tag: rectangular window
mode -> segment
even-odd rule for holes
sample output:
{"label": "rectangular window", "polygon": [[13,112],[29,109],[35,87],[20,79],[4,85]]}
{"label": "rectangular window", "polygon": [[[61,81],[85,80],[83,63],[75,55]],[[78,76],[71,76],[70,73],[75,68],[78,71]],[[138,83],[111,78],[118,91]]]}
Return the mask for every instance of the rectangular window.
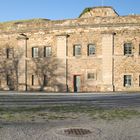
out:
{"label": "rectangular window", "polygon": [[128,87],[131,86],[132,83],[130,82],[132,82],[131,75],[124,75],[124,87]]}
{"label": "rectangular window", "polygon": [[140,43],[139,45],[139,56],[140,54]]}
{"label": "rectangular window", "polygon": [[93,44],[89,44],[88,47],[88,56],[91,56],[95,54],[95,45]]}
{"label": "rectangular window", "polygon": [[33,58],[37,58],[38,56],[38,48],[37,47],[33,47],[32,50],[32,56]]}
{"label": "rectangular window", "polygon": [[52,47],[44,47],[44,57],[47,57],[51,56],[52,51],[51,48]]}
{"label": "rectangular window", "polygon": [[81,54],[81,45],[74,45],[74,51],[73,52],[74,56],[80,56]]}
{"label": "rectangular window", "polygon": [[32,84],[31,82],[32,86],[35,85],[35,77],[36,76],[32,75]]}
{"label": "rectangular window", "polygon": [[7,58],[13,58],[13,49],[11,48],[6,48],[6,52]]}
{"label": "rectangular window", "polygon": [[47,86],[47,77],[48,76],[44,75],[44,86]]}
{"label": "rectangular window", "polygon": [[132,44],[130,43],[125,43],[124,46],[124,55],[131,55],[132,53]]}
{"label": "rectangular window", "polygon": [[140,74],[139,76],[139,87],[140,85]]}
{"label": "rectangular window", "polygon": [[93,73],[88,73],[87,75],[87,79],[90,80],[96,79],[95,78],[95,74]]}
{"label": "rectangular window", "polygon": [[10,75],[7,75],[6,79],[7,83],[7,86],[10,86],[11,84],[11,80]]}

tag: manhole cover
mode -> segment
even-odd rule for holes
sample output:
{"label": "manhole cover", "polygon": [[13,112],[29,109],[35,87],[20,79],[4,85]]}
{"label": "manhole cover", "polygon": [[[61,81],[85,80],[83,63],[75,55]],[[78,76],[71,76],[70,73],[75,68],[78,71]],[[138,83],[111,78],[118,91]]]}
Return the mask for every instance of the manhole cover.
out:
{"label": "manhole cover", "polygon": [[60,129],[56,130],[56,133],[61,135],[68,136],[76,137],[80,137],[83,136],[81,137],[86,136],[90,135],[94,132],[89,129],[79,128],[62,128],[64,129]]}
{"label": "manhole cover", "polygon": [[81,136],[93,133],[91,131],[87,129],[77,128],[72,128],[70,129],[65,129],[64,132],[66,135],[77,136]]}

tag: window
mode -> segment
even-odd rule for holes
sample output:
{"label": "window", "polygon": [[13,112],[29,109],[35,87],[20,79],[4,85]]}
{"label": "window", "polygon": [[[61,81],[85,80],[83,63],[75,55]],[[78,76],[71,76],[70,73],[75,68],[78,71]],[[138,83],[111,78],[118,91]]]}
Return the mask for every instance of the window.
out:
{"label": "window", "polygon": [[32,86],[35,85],[35,77],[36,76],[32,75],[32,84],[31,82]]}
{"label": "window", "polygon": [[131,75],[124,75],[124,86],[126,87],[131,86]]}
{"label": "window", "polygon": [[94,55],[95,53],[95,45],[93,44],[89,44],[88,47],[88,56]]}
{"label": "window", "polygon": [[96,79],[95,78],[95,74],[93,73],[88,73],[87,75],[87,79],[90,80]]}
{"label": "window", "polygon": [[10,86],[11,84],[11,80],[10,75],[7,75],[6,79],[7,83],[7,86]]}
{"label": "window", "polygon": [[140,54],[140,43],[139,45],[139,56]]}
{"label": "window", "polygon": [[124,46],[124,55],[128,55],[132,54],[132,44],[130,43],[125,43]]}
{"label": "window", "polygon": [[11,48],[6,48],[6,52],[7,58],[12,58],[13,56],[13,49]]}
{"label": "window", "polygon": [[140,85],[140,74],[139,76],[139,87]]}
{"label": "window", "polygon": [[32,56],[33,58],[37,58],[38,56],[38,48],[37,47],[33,47],[32,50]]}
{"label": "window", "polygon": [[81,54],[81,45],[75,45],[74,48],[74,53],[73,51],[74,55],[75,56],[80,56]]}
{"label": "window", "polygon": [[44,47],[44,57],[48,57],[51,56],[51,47]]}
{"label": "window", "polygon": [[44,75],[44,86],[47,86],[47,75]]}

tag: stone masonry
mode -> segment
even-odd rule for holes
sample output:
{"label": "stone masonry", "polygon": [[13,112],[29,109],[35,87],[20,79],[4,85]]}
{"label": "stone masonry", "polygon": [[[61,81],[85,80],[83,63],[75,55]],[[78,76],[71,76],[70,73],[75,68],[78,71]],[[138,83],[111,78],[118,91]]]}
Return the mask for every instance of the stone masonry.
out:
{"label": "stone masonry", "polygon": [[[42,90],[48,92],[93,92],[100,91],[104,92],[109,91],[140,91],[140,15],[135,15],[119,16],[115,10],[111,7],[95,7],[91,8],[86,8],[80,16],[81,17],[75,19],[61,20],[35,19],[22,21],[15,21],[0,23],[0,90],[15,90],[24,91],[28,90],[32,91],[37,90]],[[45,47],[50,47],[50,54],[46,56]],[[37,53],[37,57],[33,57],[33,53]],[[77,45],[81,47],[77,50],[75,50]],[[89,55],[90,51],[94,51],[92,55]],[[130,47],[125,49],[125,44]],[[33,52],[34,47],[37,52]],[[77,56],[75,51],[79,51]],[[90,44],[93,48],[89,49]]]}

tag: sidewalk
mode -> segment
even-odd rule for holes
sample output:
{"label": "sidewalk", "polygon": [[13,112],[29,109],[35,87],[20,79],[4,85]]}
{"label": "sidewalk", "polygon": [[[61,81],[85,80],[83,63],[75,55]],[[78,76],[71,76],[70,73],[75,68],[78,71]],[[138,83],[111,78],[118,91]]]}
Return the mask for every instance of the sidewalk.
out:
{"label": "sidewalk", "polygon": [[[86,92],[80,93],[82,92],[76,93],[70,92],[62,93],[58,92],[60,93],[47,92],[43,92],[39,91],[41,92],[37,91],[38,92],[34,91],[31,91],[33,92],[29,91],[25,92],[15,91],[0,91],[0,95],[54,95],[58,96],[56,95],[61,96],[71,96],[69,95],[75,96],[90,95],[100,95],[98,96],[102,95],[100,96],[105,95],[116,95],[120,94],[118,95],[123,94],[123,95],[126,94],[130,94],[126,92]],[[136,92],[135,92],[131,94],[136,94]]]}

